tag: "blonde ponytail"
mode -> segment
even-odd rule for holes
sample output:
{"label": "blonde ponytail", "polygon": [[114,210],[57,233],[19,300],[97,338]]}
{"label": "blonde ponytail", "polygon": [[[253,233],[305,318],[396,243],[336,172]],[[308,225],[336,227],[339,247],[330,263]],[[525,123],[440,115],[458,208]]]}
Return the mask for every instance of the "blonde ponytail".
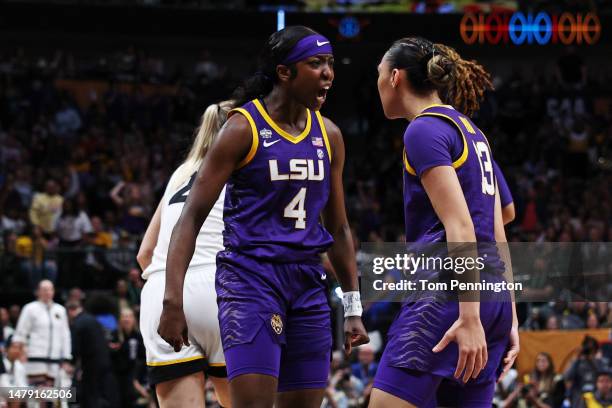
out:
{"label": "blonde ponytail", "polygon": [[227,119],[227,114],[233,107],[232,101],[224,101],[217,104],[213,104],[207,107],[201,118],[201,122],[199,126],[192,146],[184,162],[180,165],[170,183],[169,188],[173,190],[177,188],[185,182],[193,173],[197,171],[206,153],[212,144],[219,131]]}

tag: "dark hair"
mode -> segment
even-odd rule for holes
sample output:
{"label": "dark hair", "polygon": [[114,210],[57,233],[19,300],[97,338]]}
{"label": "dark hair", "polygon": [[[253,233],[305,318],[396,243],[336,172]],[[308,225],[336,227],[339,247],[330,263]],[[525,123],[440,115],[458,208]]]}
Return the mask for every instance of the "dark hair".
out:
{"label": "dark hair", "polygon": [[75,200],[71,198],[66,198],[63,203],[63,207],[69,206],[69,210],[62,210],[61,218],[64,218],[68,216],[77,216],[79,213]]}
{"label": "dark hair", "polygon": [[116,305],[113,302],[113,298],[103,293],[96,293],[91,296],[86,303],[85,308],[87,311],[94,315],[111,314],[117,315]]}
{"label": "dark hair", "polygon": [[[317,32],[305,26],[289,26],[274,33],[269,37],[258,58],[257,72],[244,81],[242,85],[235,90],[232,97],[236,102],[235,106],[240,106],[253,99],[266,96],[272,90],[274,85],[278,82],[278,77],[276,73],[276,67],[284,60],[295,45],[302,39],[310,35],[317,34]],[[295,74],[293,63],[290,67],[294,76]]]}
{"label": "dark hair", "polygon": [[612,371],[610,370],[605,369],[603,370],[598,371],[596,375],[596,379],[597,379],[602,376],[607,376],[611,378],[612,378]]}
{"label": "dark hair", "polygon": [[75,310],[82,307],[80,301],[76,300],[71,300],[65,304],[65,308],[68,310]]}
{"label": "dark hair", "polygon": [[462,59],[454,49],[442,44],[435,44],[428,40],[420,37],[408,37],[395,41],[386,54],[385,59],[389,61],[391,69],[403,69],[407,71],[410,83],[415,91],[419,93],[426,93],[436,90],[443,102],[452,105],[470,117],[477,110],[486,90],[493,89],[490,74],[479,64],[475,61],[469,61]]}
{"label": "dark hair", "polygon": [[599,342],[594,337],[587,335],[583,338],[581,354],[586,355],[592,355],[596,353],[599,349]]}

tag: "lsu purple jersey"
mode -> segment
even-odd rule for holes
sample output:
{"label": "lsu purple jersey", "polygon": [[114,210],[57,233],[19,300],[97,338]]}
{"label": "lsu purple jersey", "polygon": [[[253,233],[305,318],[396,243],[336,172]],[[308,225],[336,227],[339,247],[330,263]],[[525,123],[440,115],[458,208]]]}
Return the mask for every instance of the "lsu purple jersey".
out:
{"label": "lsu purple jersey", "polygon": [[[468,117],[449,106],[436,105],[426,109],[411,122],[404,135],[404,209],[406,238],[406,242],[442,242],[446,240],[444,227],[437,216],[420,180],[421,172],[437,165],[451,164],[456,171],[474,226],[477,242],[495,242],[494,228],[495,178],[492,156],[488,142],[485,136]],[[416,166],[411,163],[424,160],[420,157],[414,157],[420,153],[409,149],[417,143],[424,144],[429,140],[415,141],[410,138],[419,138],[426,139],[439,130],[448,133],[445,128],[449,124],[454,127],[462,138],[449,141],[449,162],[445,163],[443,158],[433,156],[430,162]],[[420,130],[416,136],[414,130],[418,127],[427,128],[429,136]],[[446,147],[436,143],[435,148],[442,150]]]}
{"label": "lsu purple jersey", "polygon": [[328,200],[330,188],[331,149],[321,114],[307,110],[306,126],[300,135],[291,135],[279,127],[269,116],[259,100],[254,100],[234,110],[229,115],[239,113],[246,117],[250,125],[253,139],[251,148],[244,160],[230,178],[227,184],[224,213],[224,244],[226,249],[269,262],[295,262],[313,261],[333,243],[332,237],[320,223],[320,215]]}
{"label": "lsu purple jersey", "polygon": [[[503,281],[504,266],[494,245],[485,245],[480,242],[495,242],[494,227],[494,212],[496,185],[491,152],[486,138],[469,118],[449,106],[436,105],[426,109],[409,124],[404,136],[404,205],[406,228],[406,241],[417,246],[421,243],[446,242],[444,227],[435,212],[420,179],[425,170],[438,166],[452,166],[456,171],[474,226],[480,256],[487,255],[485,263],[487,268],[480,278],[495,283]],[[452,341],[441,353],[433,353],[432,349],[459,316],[459,303],[452,293],[447,297],[432,293],[430,297],[418,302],[405,301],[399,314],[389,329],[387,345],[373,386],[398,396],[420,407],[437,406],[434,401],[427,400],[443,378],[452,379],[458,360],[458,345]],[[512,309],[509,293],[505,292],[497,296],[486,297],[481,294],[480,314],[487,341],[489,361],[477,379],[467,383],[491,389],[507,344],[512,321]],[[424,387],[414,378],[401,388],[397,387],[398,379],[407,378],[414,374],[429,381],[431,388]],[[469,406],[490,406],[490,399],[487,404]],[[413,390],[411,395],[406,394],[405,390]],[[437,271],[426,271],[436,275]],[[438,275],[443,281],[445,276]]]}
{"label": "lsu purple jersey", "polygon": [[420,179],[423,172],[430,168],[441,165],[451,165],[455,170],[465,198],[473,223],[480,256],[484,257],[488,271],[494,273],[504,273],[504,265],[499,256],[495,243],[494,222],[496,179],[491,151],[487,139],[480,129],[466,116],[447,105],[436,105],[426,109],[409,124],[404,136],[404,207],[406,242],[423,243],[446,242],[446,235],[444,227],[434,210]]}

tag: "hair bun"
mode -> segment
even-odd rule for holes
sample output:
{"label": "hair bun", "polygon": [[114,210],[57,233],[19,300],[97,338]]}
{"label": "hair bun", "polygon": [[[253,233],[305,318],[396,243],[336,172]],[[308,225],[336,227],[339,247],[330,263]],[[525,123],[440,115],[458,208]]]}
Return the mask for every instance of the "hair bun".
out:
{"label": "hair bun", "polygon": [[435,54],[427,63],[427,79],[433,84],[438,87],[445,87],[451,82],[453,75],[455,64],[451,59],[446,56],[439,54]]}

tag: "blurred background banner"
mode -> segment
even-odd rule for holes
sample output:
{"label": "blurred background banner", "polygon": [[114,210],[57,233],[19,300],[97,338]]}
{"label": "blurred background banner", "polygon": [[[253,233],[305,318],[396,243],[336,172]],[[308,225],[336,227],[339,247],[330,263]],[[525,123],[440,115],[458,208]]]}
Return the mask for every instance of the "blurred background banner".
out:
{"label": "blurred background banner", "polygon": [[612,346],[609,329],[599,329],[595,330],[578,330],[562,331],[558,330],[538,331],[524,331],[520,333],[521,351],[516,363],[520,377],[533,371],[533,363],[539,353],[546,352],[551,355],[556,369],[560,372],[564,372],[568,370],[575,359],[584,356],[585,350],[583,346],[583,342],[586,336],[590,336],[600,342],[602,347],[607,349]]}

